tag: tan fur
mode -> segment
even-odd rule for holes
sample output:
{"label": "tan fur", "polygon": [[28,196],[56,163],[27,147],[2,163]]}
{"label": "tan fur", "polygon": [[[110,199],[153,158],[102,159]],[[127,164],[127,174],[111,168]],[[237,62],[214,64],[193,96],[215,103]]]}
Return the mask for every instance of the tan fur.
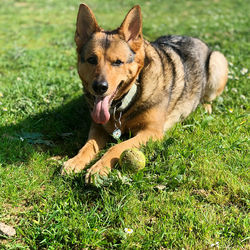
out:
{"label": "tan fur", "polygon": [[[165,131],[172,127],[175,123],[187,117],[197,106],[201,102],[211,102],[214,98],[222,93],[227,81],[227,62],[224,56],[219,52],[215,51],[208,58],[209,50],[205,44],[196,38],[189,39],[194,49],[192,53],[200,53],[193,59],[194,62],[184,64],[181,56],[176,53],[171,46],[162,45],[160,41],[155,45],[143,39],[142,30],[142,20],[140,7],[136,6],[130,10],[119,28],[111,32],[105,32],[97,23],[92,11],[82,3],[79,8],[75,38],[78,56],[78,72],[83,84],[87,100],[91,109],[95,105],[93,100],[97,96],[93,87],[93,82],[103,78],[108,84],[108,89],[102,96],[114,96],[113,101],[119,100],[128,92],[133,84],[138,84],[139,95],[128,111],[119,113],[121,117],[119,125],[117,121],[119,114],[112,114],[106,124],[97,124],[93,121],[90,129],[88,141],[76,156],[64,163],[63,173],[80,172],[96,155],[100,149],[104,148],[114,130],[118,126],[122,133],[132,133],[134,137],[110,148],[99,161],[98,161],[87,171],[86,182],[91,182],[93,174],[107,175],[117,162],[122,152],[126,149],[133,147],[139,147],[150,139],[157,140],[162,139]],[[177,44],[181,38],[177,36],[165,40]],[[96,59],[96,64],[85,62],[94,55]],[[114,66],[116,60],[122,61],[122,65]],[[207,109],[211,112],[211,104],[207,104]],[[188,53],[188,48],[183,48],[183,53]],[[207,78],[204,77],[207,62]],[[139,82],[135,81],[139,76]]]}
{"label": "tan fur", "polygon": [[217,51],[213,51],[210,58],[209,71],[209,77],[207,86],[205,90],[204,101],[210,102],[213,100],[222,93],[224,89],[227,82],[228,76],[228,64],[226,59],[223,54]]}

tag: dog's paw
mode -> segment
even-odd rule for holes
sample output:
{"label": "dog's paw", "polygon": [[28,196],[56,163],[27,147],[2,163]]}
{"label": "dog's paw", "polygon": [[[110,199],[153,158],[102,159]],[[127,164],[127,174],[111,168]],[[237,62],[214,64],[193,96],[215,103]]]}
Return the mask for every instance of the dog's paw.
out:
{"label": "dog's paw", "polygon": [[86,164],[77,157],[75,157],[68,160],[69,161],[64,162],[61,172],[62,176],[63,175],[74,173],[78,173],[83,170]]}
{"label": "dog's paw", "polygon": [[86,184],[95,183],[95,179],[96,177],[101,178],[99,177],[103,178],[107,177],[111,170],[111,168],[104,165],[103,165],[101,161],[98,161],[97,163],[92,166],[92,167],[87,170],[87,173],[85,177],[85,182]]}
{"label": "dog's paw", "polygon": [[212,114],[212,105],[208,103],[204,104],[203,105],[203,106],[205,110],[209,115]]}

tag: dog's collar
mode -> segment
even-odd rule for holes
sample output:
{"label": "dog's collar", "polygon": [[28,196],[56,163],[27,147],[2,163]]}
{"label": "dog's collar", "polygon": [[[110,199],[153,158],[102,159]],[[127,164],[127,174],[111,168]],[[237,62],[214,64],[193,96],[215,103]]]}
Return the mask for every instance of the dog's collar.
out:
{"label": "dog's collar", "polygon": [[[138,91],[138,82],[135,82],[130,89],[120,100],[116,101],[113,104],[110,109],[110,114],[112,114],[114,119],[114,124],[115,128],[112,134],[113,138],[117,140],[119,140],[120,137],[122,133],[120,127],[121,129],[121,121],[122,113],[126,112],[126,111],[133,103],[137,95]],[[116,116],[116,111],[119,115],[117,120]]]}
{"label": "dog's collar", "polygon": [[139,83],[135,82],[130,89],[120,100],[116,101],[115,100],[115,105],[112,105],[110,109],[110,113],[117,112],[122,112],[126,110],[133,102],[134,101],[138,91],[138,84]]}

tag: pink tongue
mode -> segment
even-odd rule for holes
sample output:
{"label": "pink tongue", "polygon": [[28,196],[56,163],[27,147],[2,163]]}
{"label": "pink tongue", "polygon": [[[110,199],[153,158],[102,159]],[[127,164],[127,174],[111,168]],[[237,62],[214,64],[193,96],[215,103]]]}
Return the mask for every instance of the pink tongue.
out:
{"label": "pink tongue", "polygon": [[107,123],[110,118],[109,107],[109,101],[111,97],[111,95],[103,98],[97,97],[94,106],[93,110],[91,114],[92,118],[96,123],[103,124]]}

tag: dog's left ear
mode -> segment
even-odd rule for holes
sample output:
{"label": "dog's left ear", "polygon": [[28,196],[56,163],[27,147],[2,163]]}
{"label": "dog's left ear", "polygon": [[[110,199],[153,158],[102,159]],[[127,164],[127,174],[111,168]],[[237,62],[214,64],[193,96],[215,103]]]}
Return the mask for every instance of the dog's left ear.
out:
{"label": "dog's left ear", "polygon": [[118,30],[119,34],[123,36],[124,40],[131,45],[132,49],[133,49],[137,50],[141,45],[143,40],[142,31],[142,21],[141,10],[139,5],[136,5],[129,11],[123,22]]}
{"label": "dog's left ear", "polygon": [[77,47],[77,49],[79,52],[82,47],[88,40],[94,32],[102,31],[101,30],[101,29],[97,23],[96,19],[92,11],[88,6],[84,4],[80,4],[78,13],[76,27],[75,40]]}

